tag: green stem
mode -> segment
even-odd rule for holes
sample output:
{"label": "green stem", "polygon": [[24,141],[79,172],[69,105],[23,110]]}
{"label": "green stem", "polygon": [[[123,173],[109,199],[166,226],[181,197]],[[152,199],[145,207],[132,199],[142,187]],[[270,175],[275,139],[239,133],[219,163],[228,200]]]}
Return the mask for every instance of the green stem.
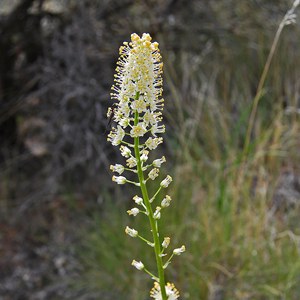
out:
{"label": "green stem", "polygon": [[[137,168],[139,181],[143,199],[149,213],[148,216],[150,224],[154,242],[154,250],[155,254],[160,286],[162,297],[163,300],[167,300],[167,297],[165,287],[165,282],[163,265],[162,258],[160,255],[161,251],[158,228],[157,227],[157,223],[153,216],[153,212],[149,198],[147,189],[142,168],[142,163],[140,158],[139,145],[139,137],[134,137],[134,145],[135,157],[137,161]],[[135,116],[134,125],[138,125],[139,116],[138,112],[135,112]]]}

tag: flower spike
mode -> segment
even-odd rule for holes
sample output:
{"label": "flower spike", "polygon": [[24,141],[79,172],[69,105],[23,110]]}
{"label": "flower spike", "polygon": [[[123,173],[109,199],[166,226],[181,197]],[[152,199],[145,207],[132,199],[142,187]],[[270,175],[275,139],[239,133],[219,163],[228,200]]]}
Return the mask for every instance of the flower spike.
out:
{"label": "flower spike", "polygon": [[[130,43],[125,42],[120,48],[120,56],[117,65],[115,79],[115,83],[112,87],[111,98],[118,101],[114,109],[114,119],[118,124],[117,129],[113,129],[109,135],[108,140],[115,146],[121,144],[125,135],[123,130],[129,126],[131,129],[129,133],[131,137],[142,137],[148,132],[152,132],[154,137],[158,133],[164,132],[164,125],[157,124],[162,120],[160,110],[162,110],[163,99],[161,98],[162,92],[162,66],[161,57],[158,47],[158,42],[151,43],[151,38],[149,34],[143,34],[141,38],[136,34],[132,34]],[[134,125],[134,115],[135,111],[139,114],[142,121]],[[156,138],[154,144],[150,145],[150,139],[148,143],[151,150],[162,141]],[[113,108],[109,108],[108,115],[111,116]]]}
{"label": "flower spike", "polygon": [[[151,152],[164,142],[160,135],[165,132],[165,126],[162,122],[162,113],[164,106],[164,100],[162,96],[163,83],[162,76],[162,64],[158,42],[153,42],[150,34],[144,33],[141,37],[133,32],[130,42],[124,42],[119,50],[120,56],[118,60],[111,96],[115,103],[108,109],[107,116],[115,124],[108,135],[108,141],[114,146],[118,146],[122,155],[126,161],[126,166],[119,164],[111,165],[110,169],[118,175],[111,178],[118,184],[132,184],[140,188],[141,196],[134,196],[133,200],[137,206],[127,210],[128,215],[136,217],[145,216],[149,219],[150,230],[152,237],[151,241],[139,235],[138,231],[127,226],[124,232],[133,238],[137,237],[154,249],[158,275],[151,274],[141,261],[132,260],[132,265],[137,269],[143,271],[156,281],[150,293],[151,297],[158,300],[175,300],[179,298],[179,293],[172,283],[165,283],[165,270],[174,255],[179,255],[185,250],[184,246],[174,250],[167,262],[163,261],[167,255],[165,252],[170,244],[170,237],[165,237],[163,241],[160,239],[159,224],[162,217],[162,210],[170,205],[171,197],[166,195],[159,205],[151,207],[161,190],[168,187],[173,180],[168,174],[165,179],[158,183],[158,188],[155,194],[149,199],[147,184],[158,179],[160,168],[167,159],[163,156],[147,164]],[[121,176],[128,171],[132,174],[137,174],[138,182],[132,181],[130,176],[126,177]]]}

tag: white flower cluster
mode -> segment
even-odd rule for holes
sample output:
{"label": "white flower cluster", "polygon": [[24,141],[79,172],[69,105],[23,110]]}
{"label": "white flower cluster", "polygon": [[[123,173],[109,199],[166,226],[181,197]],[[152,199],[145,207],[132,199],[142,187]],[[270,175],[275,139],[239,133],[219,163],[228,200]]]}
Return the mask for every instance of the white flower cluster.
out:
{"label": "white flower cluster", "polygon": [[[129,127],[129,135],[132,137],[143,137],[147,133],[151,133],[153,137],[149,137],[145,147],[151,150],[155,149],[163,140],[159,138],[156,138],[156,134],[165,132],[165,126],[158,123],[162,120],[161,111],[163,109],[162,88],[162,66],[161,57],[157,42],[151,43],[151,38],[149,34],[143,34],[141,38],[136,34],[132,34],[130,43],[124,42],[124,45],[120,47],[120,56],[117,65],[115,77],[115,84],[112,88],[113,92],[111,94],[112,99],[117,100],[117,107],[109,109],[108,115],[114,114],[114,121],[118,123],[117,128],[113,128],[109,135],[108,139],[113,145],[117,145],[121,144],[125,136],[125,129]],[[138,124],[134,124],[135,112],[139,114]]]}
{"label": "white flower cluster", "polygon": [[[126,158],[126,167],[119,164],[113,165],[110,167],[112,171],[120,175],[126,170],[136,172],[137,160],[134,155],[132,138],[142,138],[139,142],[139,146],[142,162],[147,162],[149,151],[156,149],[158,145],[163,142],[163,138],[156,135],[165,132],[165,126],[161,124],[164,99],[162,97],[162,66],[161,57],[157,42],[151,42],[151,38],[149,34],[145,33],[140,37],[135,33],[131,35],[131,43],[124,42],[120,49],[120,55],[117,65],[115,77],[115,83],[112,87],[111,98],[117,102],[108,109],[107,115],[115,121],[117,127],[113,127],[108,136],[108,140],[115,146],[120,145],[121,154]],[[153,163],[143,168],[144,172],[147,168],[153,167],[148,174],[149,179],[154,180],[159,174],[158,168],[166,161],[165,157],[153,161]],[[128,182],[125,176],[113,176],[112,180],[119,184],[124,184]],[[163,187],[167,187],[170,180],[170,175],[162,184]]]}

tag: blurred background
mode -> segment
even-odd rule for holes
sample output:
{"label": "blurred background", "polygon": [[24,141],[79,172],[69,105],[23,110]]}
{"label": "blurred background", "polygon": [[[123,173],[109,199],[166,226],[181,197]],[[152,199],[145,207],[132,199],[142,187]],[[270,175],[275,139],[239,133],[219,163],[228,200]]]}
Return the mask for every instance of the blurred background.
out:
{"label": "blurred background", "polygon": [[169,266],[167,277],[181,291],[181,299],[225,300],[240,299],[300,299],[300,84],[300,23],[284,27],[261,94],[253,128],[249,136],[249,145],[245,147],[249,119],[260,78],[279,24],[293,2],[288,0],[222,0],[218,1],[202,0],[0,0],[0,299],[9,300],[75,299],[130,300],[148,299],[151,286],[148,277],[130,266],[132,259],[147,261],[154,268],[152,256],[144,245],[125,236],[124,227],[129,224],[141,232],[149,230],[140,218],[130,219],[126,213],[136,192],[130,185],[120,187],[111,182],[110,163],[123,163],[117,148],[107,143],[105,133],[107,108],[112,104],[109,95],[120,44],[130,39],[130,34],[148,32],[159,43],[164,62],[165,142],[156,153],[156,158],[163,154],[168,158],[162,173],[173,175],[174,181],[168,192],[173,198],[173,204],[161,221],[164,233],[172,238],[172,248],[186,244],[187,252]]}

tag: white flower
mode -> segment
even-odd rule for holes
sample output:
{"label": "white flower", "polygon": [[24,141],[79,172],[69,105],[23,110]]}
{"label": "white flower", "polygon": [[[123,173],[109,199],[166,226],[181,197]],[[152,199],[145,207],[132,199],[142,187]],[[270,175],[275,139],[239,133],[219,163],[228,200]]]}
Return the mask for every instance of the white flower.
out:
{"label": "white flower", "polygon": [[172,198],[168,195],[167,194],[163,200],[162,199],[161,206],[165,208],[169,206],[172,199],[170,199]]}
{"label": "white flower", "polygon": [[[167,283],[167,285],[165,287],[166,293],[168,298],[166,299],[171,300],[175,300],[179,298],[179,296],[180,296],[178,291],[172,283]],[[153,287],[150,292],[150,296],[156,300],[162,300],[162,298],[160,286],[158,282],[155,282]]]}
{"label": "white flower", "polygon": [[140,211],[138,208],[132,208],[131,210],[127,210],[127,213],[130,215],[136,216]]}
{"label": "white flower", "polygon": [[112,181],[116,182],[118,184],[125,184],[127,180],[126,179],[124,176],[113,176],[112,179]]}
{"label": "white flower", "polygon": [[169,245],[170,243],[170,237],[165,237],[163,243],[162,242],[162,247],[166,249]]}
{"label": "white flower", "polygon": [[146,109],[147,105],[145,101],[141,99],[137,100],[136,100],[132,102],[131,107],[132,109],[138,111],[136,112],[141,113],[145,111],[146,111]]}
{"label": "white flower", "polygon": [[160,168],[162,164],[162,163],[166,162],[166,159],[164,155],[161,159],[157,159],[153,161],[152,165],[157,168]]}
{"label": "white flower", "polygon": [[131,151],[127,146],[123,146],[123,144],[120,148],[121,154],[123,156],[126,158],[130,157],[131,155]]}
{"label": "white flower", "polygon": [[149,151],[145,150],[143,150],[141,154],[142,154],[140,158],[142,162],[146,162],[148,159],[148,157]]}
{"label": "white flower", "polygon": [[157,206],[159,207],[156,207],[156,209],[153,215],[154,219],[160,219],[161,218],[161,214],[160,210],[161,212],[161,207]]}
{"label": "white flower", "polygon": [[139,262],[135,260],[134,261],[133,259],[132,264],[136,269],[140,270],[144,269],[144,265],[140,260]]}
{"label": "white flower", "polygon": [[132,157],[130,157],[130,158],[126,160],[126,163],[129,168],[132,168],[136,166],[137,165],[137,161],[136,158]]}
{"label": "white flower", "polygon": [[119,122],[120,125],[124,128],[126,128],[130,123],[130,119],[128,118],[121,118]]}
{"label": "white flower", "polygon": [[137,237],[138,235],[138,231],[134,229],[132,229],[127,226],[125,229],[125,233],[132,237]]}
{"label": "white flower", "polygon": [[165,126],[164,124],[159,126],[160,125],[154,124],[151,129],[151,132],[153,136],[157,136],[155,135],[159,133],[164,133],[165,131]]}
{"label": "white flower", "polygon": [[178,256],[184,252],[185,252],[186,249],[184,245],[183,245],[179,248],[177,248],[173,250],[174,255],[178,255]]}
{"label": "white flower", "polygon": [[172,181],[172,177],[169,175],[167,175],[167,176],[160,184],[161,187],[166,188],[167,188]]}
{"label": "white flower", "polygon": [[144,135],[147,131],[146,127],[144,123],[140,123],[135,126],[133,126],[130,132],[131,137],[140,137],[144,136]]}
{"label": "white flower", "polygon": [[157,146],[163,142],[163,138],[159,137],[160,138],[154,138],[150,137],[146,140],[145,145],[151,150],[153,150],[157,148]]}
{"label": "white flower", "polygon": [[119,145],[122,141],[125,135],[125,132],[122,127],[118,125],[116,130],[114,127],[111,132],[110,132],[108,136],[108,140],[111,141],[112,145],[115,146]]}
{"label": "white flower", "polygon": [[117,172],[120,176],[124,171],[124,166],[120,164],[114,164],[116,165],[112,165],[111,164],[110,169],[112,172]]}
{"label": "white flower", "polygon": [[134,200],[136,204],[140,205],[143,204],[143,199],[140,197],[136,195],[136,196],[133,197],[133,201]]}
{"label": "white flower", "polygon": [[157,168],[153,168],[149,173],[148,175],[151,180],[154,180],[159,174],[159,169]]}
{"label": "white flower", "polygon": [[158,120],[157,117],[157,115],[152,112],[148,110],[147,110],[144,115],[143,118],[145,123],[148,124],[154,125]]}
{"label": "white flower", "polygon": [[123,117],[128,118],[130,114],[131,110],[130,109],[129,101],[127,100],[130,100],[125,97],[124,97],[121,99],[123,100],[118,103],[118,112],[120,115],[119,119],[121,119]]}

